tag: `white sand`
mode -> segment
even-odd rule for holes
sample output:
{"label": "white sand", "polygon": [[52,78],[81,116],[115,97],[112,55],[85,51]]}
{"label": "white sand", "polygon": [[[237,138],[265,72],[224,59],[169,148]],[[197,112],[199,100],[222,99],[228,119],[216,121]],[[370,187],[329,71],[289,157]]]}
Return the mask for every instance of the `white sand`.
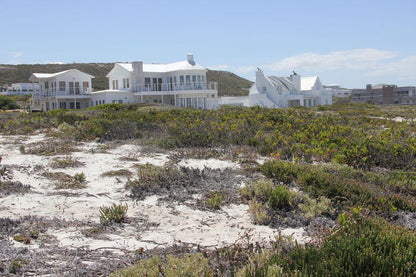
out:
{"label": "white sand", "polygon": [[[252,241],[267,242],[274,239],[280,230],[251,224],[247,205],[232,205],[224,207],[218,212],[202,211],[179,204],[173,206],[158,202],[158,196],[151,196],[142,201],[135,202],[128,198],[124,185],[126,178],[102,177],[102,173],[112,170],[127,169],[133,172],[132,166],[137,163],[144,164],[149,163],[158,166],[162,166],[169,161],[169,156],[164,154],[146,155],[140,152],[140,147],[136,145],[123,145],[114,149],[107,150],[107,154],[90,151],[100,145],[96,143],[85,143],[79,147],[82,151],[72,153],[71,157],[86,164],[78,168],[52,169],[49,165],[54,158],[68,156],[41,156],[21,154],[17,140],[25,144],[45,140],[44,134],[29,137],[9,136],[0,136],[0,154],[3,158],[2,165],[13,169],[14,180],[31,186],[32,191],[23,195],[11,195],[0,199],[0,217],[8,217],[16,219],[26,215],[63,219],[67,221],[77,220],[86,224],[81,227],[73,227],[62,229],[48,229],[48,235],[55,237],[60,245],[74,248],[83,247],[92,249],[111,248],[122,251],[168,246],[182,242],[209,247],[218,247],[233,244],[248,233]],[[102,240],[84,236],[81,231],[89,228],[92,222],[99,223],[99,206],[114,204],[128,204],[128,218],[146,218],[148,223],[155,223],[147,229],[145,222],[141,227],[133,219],[131,223],[126,223],[115,232],[104,232]],[[64,172],[71,175],[82,172],[86,175],[87,185],[86,189],[66,190],[56,190],[52,182],[41,175],[44,170],[52,172]],[[187,159],[179,162],[178,166],[183,166],[202,169],[206,167],[218,169],[239,168],[239,164],[233,162],[214,159],[203,160]],[[281,230],[282,234],[292,236],[301,243],[305,241],[302,228]],[[138,160],[132,161],[119,160],[120,158],[133,156]],[[61,192],[68,192],[74,195],[66,195]],[[36,248],[36,240],[31,243]]]}

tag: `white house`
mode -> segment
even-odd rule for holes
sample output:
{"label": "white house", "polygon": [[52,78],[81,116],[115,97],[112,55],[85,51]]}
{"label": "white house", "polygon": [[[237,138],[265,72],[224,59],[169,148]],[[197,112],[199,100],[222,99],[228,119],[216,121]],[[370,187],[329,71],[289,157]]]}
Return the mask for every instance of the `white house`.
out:
{"label": "white house", "polygon": [[257,105],[261,106],[282,108],[300,106],[309,107],[319,105],[328,105],[332,104],[332,95],[324,89],[318,76],[310,77],[302,77],[294,72],[288,77],[265,76],[259,68],[256,73],[256,81],[251,88],[249,94],[249,105],[253,106]]}
{"label": "white house", "polygon": [[56,109],[81,109],[89,107],[92,89],[91,80],[95,77],[75,69],[68,70],[56,73],[33,73],[29,80],[32,81],[34,88],[32,96],[32,110],[39,110],[46,111]]}
{"label": "white house", "polygon": [[332,104],[332,95],[325,90],[317,76],[311,77],[302,77],[294,72],[288,77],[265,76],[259,68],[256,72],[256,81],[250,89],[248,97],[236,97],[238,99],[222,98],[220,101],[220,105],[235,105],[236,103],[240,103],[246,107],[248,98],[248,106],[261,106],[273,108],[282,108],[298,106],[302,106],[309,107],[319,105],[328,105]]}
{"label": "white house", "polygon": [[39,89],[38,88],[37,84],[29,83],[12,83],[11,86],[7,87],[6,92],[7,95],[24,95],[33,94],[33,90]]}
{"label": "white house", "polygon": [[109,90],[99,91],[91,93],[91,105],[97,105],[105,103],[160,103],[182,107],[207,108],[213,109],[217,107],[218,99],[217,83],[206,81],[206,75],[207,69],[196,63],[192,54],[188,54],[186,60],[180,62],[165,64],[145,64],[142,62],[120,63],[116,63],[107,76],[109,80]]}

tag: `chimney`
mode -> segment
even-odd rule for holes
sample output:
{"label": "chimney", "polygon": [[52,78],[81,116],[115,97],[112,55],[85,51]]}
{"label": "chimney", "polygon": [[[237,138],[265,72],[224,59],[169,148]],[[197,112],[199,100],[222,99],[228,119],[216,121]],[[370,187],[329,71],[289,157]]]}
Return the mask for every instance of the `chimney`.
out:
{"label": "chimney", "polygon": [[291,80],[295,90],[297,91],[301,91],[301,76],[298,74],[294,72],[293,73],[295,74],[290,75]]}
{"label": "chimney", "polygon": [[136,73],[136,72],[138,73],[142,73],[143,71],[143,62],[139,61],[141,62],[137,61],[133,61],[135,62],[132,62],[133,72]]}
{"label": "chimney", "polygon": [[187,56],[187,60],[189,64],[193,65],[195,64],[194,57],[192,53],[188,53]]}
{"label": "chimney", "polygon": [[143,62],[141,61],[136,61],[131,63],[132,64],[133,74],[132,88],[134,92],[140,91],[140,85],[144,83],[143,74]]}

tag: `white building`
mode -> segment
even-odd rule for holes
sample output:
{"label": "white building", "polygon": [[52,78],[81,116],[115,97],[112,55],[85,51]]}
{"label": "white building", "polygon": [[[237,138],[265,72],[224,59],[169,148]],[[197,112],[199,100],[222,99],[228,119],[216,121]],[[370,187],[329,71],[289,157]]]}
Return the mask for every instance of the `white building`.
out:
{"label": "white building", "polygon": [[259,68],[256,73],[256,81],[251,88],[249,94],[249,106],[254,106],[256,105],[268,107],[284,108],[288,107],[301,106],[308,107],[320,105],[328,105],[332,104],[332,95],[325,91],[318,76],[310,77],[302,77],[294,72],[293,74],[288,77],[265,76]]}
{"label": "white building", "polygon": [[207,69],[196,63],[192,54],[188,54],[186,60],[180,62],[165,64],[144,64],[143,62],[121,63],[116,63],[107,76],[109,80],[109,90],[98,91],[91,94],[91,106],[107,103],[160,103],[182,107],[206,108],[213,109],[217,107],[218,99],[217,83],[209,82],[206,81],[206,75]]}
{"label": "white building", "polygon": [[39,110],[46,111],[56,109],[81,109],[89,107],[90,103],[90,94],[92,91],[91,79],[95,77],[75,69],[71,69],[64,71],[50,74],[48,73],[33,73],[29,80],[38,85],[38,89],[34,90],[32,97],[32,110]]}
{"label": "white building", "polygon": [[167,64],[146,64],[142,62],[122,63],[116,63],[108,75],[110,89],[93,92],[91,85],[91,79],[95,77],[75,69],[51,74],[41,73],[34,73],[30,78],[34,86],[38,86],[32,96],[32,110],[41,110],[46,111],[54,109],[81,109],[102,104],[115,103],[160,103],[182,107],[187,107],[215,109],[218,104],[218,98],[217,83],[206,81],[206,69],[195,62],[192,54],[188,54],[185,61]]}
{"label": "white building", "polygon": [[34,90],[38,89],[38,86],[31,83],[12,83],[12,85],[6,88],[5,94],[10,95],[26,95],[33,94],[33,90],[36,89]]}
{"label": "white building", "polygon": [[325,84],[324,89],[330,93],[335,97],[346,98],[350,97],[352,93],[352,91],[353,90],[340,87],[339,85],[334,84],[332,85],[326,85]]}

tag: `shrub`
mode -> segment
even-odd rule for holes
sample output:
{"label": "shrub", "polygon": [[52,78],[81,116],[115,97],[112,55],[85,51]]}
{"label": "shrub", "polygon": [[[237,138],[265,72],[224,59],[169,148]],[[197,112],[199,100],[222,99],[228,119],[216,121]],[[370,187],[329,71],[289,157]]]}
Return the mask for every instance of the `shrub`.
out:
{"label": "shrub", "polygon": [[286,187],[278,185],[270,192],[268,202],[270,207],[274,209],[288,209],[291,207],[291,203],[293,196],[292,194]]}
{"label": "shrub", "polygon": [[285,255],[279,255],[275,262],[283,267],[286,273],[290,275],[296,272],[299,276],[373,276],[412,276],[416,271],[416,262],[415,258],[416,248],[416,235],[411,231],[405,228],[393,225],[381,219],[363,219],[356,212],[352,215],[344,216],[344,224],[335,232],[330,236],[325,238],[321,246],[312,245],[298,246]]}
{"label": "shrub", "polygon": [[255,224],[264,225],[265,225],[269,224],[270,220],[270,218],[267,213],[267,205],[265,205],[260,202],[258,202],[254,199],[253,199],[249,201],[249,209],[250,215],[252,219]]}
{"label": "shrub", "polygon": [[51,167],[54,168],[64,168],[73,167],[77,167],[85,165],[85,163],[79,161],[71,157],[66,157],[68,158],[55,158],[50,164]]}
{"label": "shrub", "polygon": [[203,257],[201,253],[189,254],[183,257],[175,257],[171,255],[167,256],[166,261],[157,256],[146,260],[141,260],[135,265],[117,271],[110,275],[111,277],[144,276],[164,276],[168,277],[181,276],[199,276],[214,276],[214,274],[210,268],[208,259]]}
{"label": "shrub", "polygon": [[128,206],[126,205],[118,205],[114,204],[111,206],[104,206],[100,207],[99,211],[100,213],[100,223],[104,225],[108,225],[112,223],[122,223],[126,220],[126,216],[128,208]]}
{"label": "shrub", "polygon": [[11,98],[11,97],[3,95],[0,95],[0,110],[4,110],[19,109],[20,107],[16,102],[16,101]]}
{"label": "shrub", "polygon": [[116,176],[125,177],[131,177],[133,175],[132,172],[126,169],[120,169],[118,170],[114,170],[108,171],[103,173],[102,176],[107,177],[118,177]]}
{"label": "shrub", "polygon": [[222,192],[212,192],[205,201],[206,206],[210,209],[216,210],[220,209],[221,206],[223,202],[223,197]]}
{"label": "shrub", "polygon": [[322,214],[329,214],[333,212],[333,210],[331,204],[331,200],[323,196],[321,196],[317,199],[310,198],[308,195],[303,195],[304,203],[301,203],[297,206],[303,211],[305,216],[310,219],[318,216]]}

